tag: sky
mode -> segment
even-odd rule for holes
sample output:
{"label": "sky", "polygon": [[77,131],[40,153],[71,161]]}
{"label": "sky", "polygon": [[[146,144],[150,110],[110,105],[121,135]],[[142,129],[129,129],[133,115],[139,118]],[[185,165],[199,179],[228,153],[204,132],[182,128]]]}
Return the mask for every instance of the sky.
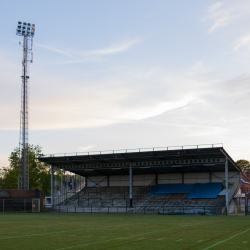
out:
{"label": "sky", "polygon": [[250,118],[249,114],[250,102],[250,0],[228,0],[224,1],[204,0],[177,0],[173,1],[159,0],[152,1],[144,0],[107,0],[85,1],[81,0],[6,1],[1,0],[0,5],[1,32],[0,40],[0,167],[7,167],[9,154],[19,145],[22,61],[22,48],[19,44],[21,38],[16,35],[17,21],[34,23],[36,27],[33,50],[34,56],[34,63],[30,65],[29,100],[29,143],[42,146],[44,154],[96,151],[115,149],[161,147],[221,143],[234,160],[243,159],[250,160]]}

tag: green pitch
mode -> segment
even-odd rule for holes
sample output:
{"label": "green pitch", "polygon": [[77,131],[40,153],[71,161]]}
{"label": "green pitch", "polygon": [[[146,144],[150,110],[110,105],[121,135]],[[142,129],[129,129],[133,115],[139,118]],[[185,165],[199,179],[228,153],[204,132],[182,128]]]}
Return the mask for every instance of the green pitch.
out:
{"label": "green pitch", "polygon": [[178,249],[233,249],[250,249],[250,216],[237,217],[229,216],[191,216],[183,215],[179,216],[173,215],[95,215],[73,214],[29,214],[7,213],[5,214],[0,214],[0,249],[24,249],[61,250],[68,249],[77,250],[82,249],[86,250],[91,249],[115,249],[119,250],[130,249],[156,250],[161,249],[169,249],[173,250]]}

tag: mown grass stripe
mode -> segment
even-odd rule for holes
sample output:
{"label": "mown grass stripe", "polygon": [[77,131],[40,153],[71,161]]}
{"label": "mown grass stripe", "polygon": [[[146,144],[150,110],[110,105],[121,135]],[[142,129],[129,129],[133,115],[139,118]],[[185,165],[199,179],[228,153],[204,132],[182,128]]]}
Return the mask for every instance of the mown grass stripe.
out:
{"label": "mown grass stripe", "polygon": [[218,245],[231,239],[235,237],[244,233],[245,233],[250,230],[249,228],[248,230],[246,230],[242,232],[232,236],[228,238],[213,245],[203,249],[204,250],[206,250]]}
{"label": "mown grass stripe", "polygon": [[[228,232],[224,234],[220,235],[216,237],[203,242],[189,247],[182,250],[187,250],[192,248],[206,243],[217,239],[226,235],[230,234],[246,227],[246,226],[239,228],[235,230]],[[208,249],[211,248],[209,247],[202,250]],[[232,238],[236,236],[236,235],[232,237]]]}
{"label": "mown grass stripe", "polygon": [[[184,227],[197,225],[205,223],[206,222],[200,222],[202,223],[189,224],[182,226],[170,228],[161,230],[146,232],[147,233],[138,234],[126,237],[119,238],[115,238],[107,240],[101,241],[93,242],[77,245],[66,247],[55,249],[56,250],[61,250],[74,248],[86,246],[95,244],[104,243],[116,240],[122,240],[131,238],[148,234],[159,232],[170,230],[172,230],[182,228]],[[219,224],[218,223],[214,223],[210,225],[217,224]],[[225,222],[226,221],[224,221],[221,222]],[[213,219],[212,221],[214,221]]]}
{"label": "mown grass stripe", "polygon": [[[89,229],[97,229],[94,227],[88,227],[90,228],[85,228],[70,230],[64,231],[54,232],[35,234],[28,234],[16,236],[2,237],[0,237],[0,240],[7,239],[18,238],[32,236],[40,236],[52,234],[54,235],[55,234],[65,233],[77,231],[81,231],[85,230],[87,231]],[[133,225],[132,223],[130,224],[123,224],[115,225],[113,226],[118,226]],[[102,227],[102,229],[105,228],[109,228],[109,226],[105,227]]]}
{"label": "mown grass stripe", "polygon": [[[109,249],[115,247],[117,247],[125,245],[132,244],[143,241],[155,239],[164,237],[166,236],[175,234],[184,232],[193,230],[204,227],[211,226],[209,225],[206,225],[202,226],[193,228],[180,231],[174,232],[173,232],[166,234],[158,236],[153,237],[140,240],[137,240],[132,242],[124,243],[117,245],[107,247],[98,249],[98,250],[102,250]],[[211,225],[222,223],[223,223],[223,220],[222,222],[218,222]]]}

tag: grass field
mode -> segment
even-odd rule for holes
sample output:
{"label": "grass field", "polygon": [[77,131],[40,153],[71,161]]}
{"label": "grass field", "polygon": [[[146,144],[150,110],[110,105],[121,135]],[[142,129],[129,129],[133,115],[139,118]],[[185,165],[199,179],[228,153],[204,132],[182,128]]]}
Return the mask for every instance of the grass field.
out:
{"label": "grass field", "polygon": [[229,216],[211,216],[143,215],[113,215],[57,214],[29,214],[7,213],[5,214],[0,214],[0,249],[51,249],[55,250],[72,249],[117,249],[121,250],[128,249],[141,249],[145,250],[150,249],[205,249],[250,249],[250,216],[237,217]]}

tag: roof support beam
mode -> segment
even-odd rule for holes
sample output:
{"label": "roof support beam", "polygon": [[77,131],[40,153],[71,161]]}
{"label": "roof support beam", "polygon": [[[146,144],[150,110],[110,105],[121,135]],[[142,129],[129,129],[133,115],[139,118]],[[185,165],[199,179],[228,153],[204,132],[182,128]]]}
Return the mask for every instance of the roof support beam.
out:
{"label": "roof support beam", "polygon": [[225,178],[226,192],[226,206],[230,205],[229,204],[228,195],[228,159],[226,156],[225,167]]}
{"label": "roof support beam", "polygon": [[133,192],[132,194],[133,190],[132,192],[133,188],[133,181],[132,168],[132,164],[130,163],[129,171],[129,175],[130,179],[129,177],[130,189],[130,207],[134,206],[133,205]]}
{"label": "roof support beam", "polygon": [[54,169],[52,165],[51,166],[51,205],[53,208],[53,204],[54,192],[54,181],[53,177]]}

